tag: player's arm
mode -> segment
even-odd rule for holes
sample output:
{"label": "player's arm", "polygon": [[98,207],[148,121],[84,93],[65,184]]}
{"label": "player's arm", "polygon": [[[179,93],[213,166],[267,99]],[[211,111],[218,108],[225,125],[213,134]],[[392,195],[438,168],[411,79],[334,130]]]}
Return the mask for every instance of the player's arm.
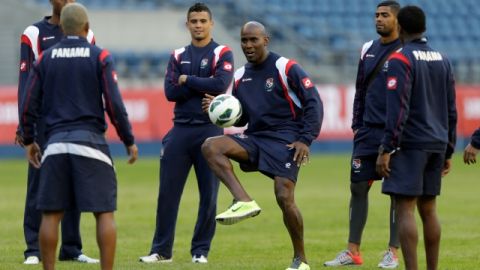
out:
{"label": "player's arm", "polygon": [[35,138],[36,132],[35,125],[40,113],[43,94],[41,76],[39,68],[42,60],[42,56],[40,56],[38,61],[37,61],[32,69],[32,72],[30,72],[25,84],[25,90],[22,95],[19,99],[20,110],[19,121],[19,128],[22,132],[22,139],[24,145],[29,145],[33,143]]}
{"label": "player's arm", "polygon": [[390,155],[393,153],[399,148],[404,126],[408,117],[410,99],[411,95],[411,90],[412,84],[410,75],[411,63],[403,54],[397,52],[391,55],[388,59],[389,63],[387,75],[386,87],[387,91],[386,96],[386,115],[384,135],[382,139],[376,163],[376,170],[379,175],[383,177],[389,177],[390,171]]}
{"label": "player's arm", "polygon": [[[24,95],[25,89],[25,85],[26,85],[29,73],[33,65],[34,59],[35,61],[35,56],[34,52],[32,48],[32,43],[31,39],[28,34],[31,31],[27,31],[29,28],[21,35],[20,48],[19,76],[18,89],[17,95],[18,107],[18,114],[20,118],[22,111],[20,108],[21,103],[21,99]],[[17,129],[15,142],[22,146],[23,144],[21,133],[20,122]],[[31,26],[30,29],[35,29]]]}
{"label": "player's arm", "polygon": [[174,54],[172,54],[168,63],[164,83],[164,89],[167,100],[174,102],[179,102],[187,100],[193,95],[193,91],[191,91],[187,86],[178,84],[178,79],[180,75],[180,71],[179,71],[177,59],[176,59]]}
{"label": "player's arm", "polygon": [[117,83],[117,77],[111,55],[107,50],[103,50],[99,57],[102,73],[100,77],[101,84],[101,88],[104,98],[106,110],[111,122],[114,126],[118,135],[124,144],[128,147],[134,144],[134,138],[126,109],[125,108]]}
{"label": "player's arm", "polygon": [[470,144],[477,149],[480,149],[480,128],[478,129],[473,133]]}
{"label": "player's arm", "polygon": [[448,107],[448,142],[446,154],[446,159],[451,159],[453,153],[455,148],[456,142],[456,132],[457,120],[456,99],[456,95],[454,75],[449,64],[448,83],[447,89]]}
{"label": "player's arm", "polygon": [[225,47],[220,54],[219,59],[215,65],[214,70],[212,76],[207,78],[201,77],[191,76],[187,76],[185,81],[185,85],[191,89],[197,92],[202,93],[207,93],[212,95],[216,95],[221,94],[226,92],[232,80],[233,76],[233,65],[234,63],[233,54],[229,48]]}
{"label": "player's arm", "polygon": [[314,84],[305,72],[299,65],[295,63],[290,68],[287,73],[287,81],[290,87],[297,95],[301,104],[303,113],[303,127],[300,131],[300,136],[298,140],[308,146],[316,139],[320,132],[323,120],[323,104],[317,89]]}
{"label": "player's arm", "polygon": [[352,123],[351,127],[354,132],[363,126],[363,116],[365,108],[365,104],[366,88],[364,84],[364,60],[360,58],[358,66],[355,87],[355,92],[353,106]]}

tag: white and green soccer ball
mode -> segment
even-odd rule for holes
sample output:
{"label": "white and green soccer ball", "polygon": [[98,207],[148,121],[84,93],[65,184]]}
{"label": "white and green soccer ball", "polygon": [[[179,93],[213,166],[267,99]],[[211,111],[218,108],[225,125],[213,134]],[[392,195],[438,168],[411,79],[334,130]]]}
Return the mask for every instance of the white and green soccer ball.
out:
{"label": "white and green soccer ball", "polygon": [[222,94],[215,97],[211,102],[208,109],[208,114],[211,122],[220,127],[224,128],[233,126],[242,115],[242,108],[240,103],[238,99],[231,95],[227,94]]}

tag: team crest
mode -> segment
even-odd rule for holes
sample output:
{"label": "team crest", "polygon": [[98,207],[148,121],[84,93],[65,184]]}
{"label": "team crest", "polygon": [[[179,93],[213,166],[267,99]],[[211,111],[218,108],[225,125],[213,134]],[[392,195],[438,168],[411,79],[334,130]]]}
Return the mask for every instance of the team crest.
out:
{"label": "team crest", "polygon": [[361,167],[361,159],[353,159],[352,162],[352,168],[355,169],[360,169]]}
{"label": "team crest", "polygon": [[387,72],[388,71],[389,61],[386,61],[383,66],[382,69],[383,72]]}
{"label": "team crest", "polygon": [[273,78],[269,78],[266,80],[265,89],[268,93],[269,92],[273,90],[274,84],[274,80]]}
{"label": "team crest", "polygon": [[208,60],[209,59],[205,58],[201,60],[200,68],[202,69],[206,67],[208,64]]}

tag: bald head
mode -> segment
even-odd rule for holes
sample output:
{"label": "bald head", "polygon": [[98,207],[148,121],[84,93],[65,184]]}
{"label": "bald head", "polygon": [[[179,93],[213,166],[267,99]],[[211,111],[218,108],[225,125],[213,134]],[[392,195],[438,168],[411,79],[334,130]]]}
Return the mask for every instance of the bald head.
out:
{"label": "bald head", "polygon": [[71,3],[62,8],[60,19],[60,24],[65,35],[73,35],[86,36],[88,32],[89,26],[87,12],[86,8],[82,5],[78,3]]}
{"label": "bald head", "polygon": [[267,58],[268,54],[267,45],[268,47],[269,39],[267,32],[265,28],[261,23],[254,21],[250,21],[243,26],[241,30],[241,46],[247,61],[253,64],[259,64],[263,62]]}
{"label": "bald head", "polygon": [[260,23],[256,21],[250,21],[246,23],[245,23],[243,27],[241,29],[241,33],[248,32],[256,32],[261,34],[264,36],[268,36],[266,29],[263,24]]}

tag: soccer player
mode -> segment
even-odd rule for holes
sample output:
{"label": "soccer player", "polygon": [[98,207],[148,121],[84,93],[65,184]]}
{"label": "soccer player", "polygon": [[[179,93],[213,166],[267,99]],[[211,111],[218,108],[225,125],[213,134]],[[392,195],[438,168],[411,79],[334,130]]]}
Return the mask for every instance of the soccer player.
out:
{"label": "soccer player", "polygon": [[467,164],[472,164],[476,163],[476,156],[480,150],[480,129],[479,127],[472,135],[471,141],[466,147],[464,151],[464,162]]}
{"label": "soccer player", "polygon": [[212,14],[208,6],[202,3],[195,3],[188,9],[186,25],[191,35],[191,44],[182,48],[176,49],[171,56],[167,69],[164,88],[167,99],[171,102],[175,102],[173,127],[164,138],[160,161],[160,183],[156,216],[156,227],[149,255],[140,257],[140,261],[146,263],[165,263],[172,262],[172,253],[176,222],[181,196],[190,170],[193,165],[197,179],[200,199],[197,219],[191,243],[192,263],[207,263],[211,242],[215,232],[216,225],[215,221],[216,205],[219,183],[201,153],[201,146],[206,138],[223,134],[223,130],[211,123],[208,117],[202,110],[202,99],[205,93],[216,95],[226,92],[233,78],[233,54],[228,46],[220,45],[213,40],[211,33],[213,25]]}
{"label": "soccer player", "polygon": [[382,192],[395,197],[399,237],[406,270],[418,270],[417,253],[418,234],[415,218],[415,209],[417,205],[423,225],[427,270],[437,270],[441,230],[436,211],[436,197],[440,194],[442,177],[450,171],[452,154],[455,148],[457,115],[455,101],[455,90],[453,74],[450,63],[446,57],[429,46],[423,35],[426,29],[426,19],[423,10],[416,6],[408,6],[401,8],[397,16],[400,29],[400,38],[404,47],[389,57],[386,86],[387,92],[387,113],[384,135],[381,142],[377,163],[377,172],[384,177]]}
{"label": "soccer player", "polygon": [[[52,7],[52,15],[46,17],[41,21],[27,27],[23,33],[21,38],[19,82],[18,89],[18,98],[22,97],[25,90],[26,82],[34,61],[46,50],[61,40],[63,36],[59,23],[61,10],[67,3],[76,2],[72,0],[50,0]],[[40,171],[29,164],[28,173],[28,180],[26,201],[24,215],[24,234],[27,248],[24,252],[25,259],[24,264],[38,264],[40,259],[40,253],[38,245],[38,235],[41,219],[41,213],[36,207]],[[60,249],[59,260],[73,260],[88,263],[98,263],[100,260],[91,258],[82,253],[82,245],[79,227],[80,227],[80,211],[72,209],[65,212],[65,216],[62,222],[62,245]],[[44,134],[44,123],[40,118],[37,122],[37,135],[36,140],[42,151],[44,148],[45,141]],[[94,38],[93,33],[90,29],[87,38],[89,42],[94,43]],[[22,146],[21,134],[17,131],[16,142]]]}
{"label": "soccer player", "polygon": [[[253,21],[245,24],[241,30],[241,46],[248,63],[235,72],[233,94],[241,102],[243,114],[236,126],[243,126],[248,123],[248,127],[244,134],[217,136],[206,140],[202,147],[202,151],[210,166],[216,175],[225,185],[233,195],[235,201],[226,211],[216,216],[216,220],[221,224],[229,225],[259,214],[261,209],[243,188],[233,170],[230,159],[238,161],[243,171],[258,171],[273,179],[276,199],[283,213],[283,220],[291,238],[295,257],[289,269],[309,270],[304,250],[303,231],[303,219],[294,199],[294,192],[300,165],[308,163],[309,157],[309,146],[319,134],[323,117],[323,106],[316,88],[308,76],[297,63],[268,50],[269,38],[263,25]],[[205,112],[213,96],[208,96],[202,101]]]}
{"label": "soccer player", "polygon": [[[353,111],[352,129],[354,134],[354,144],[351,162],[350,189],[351,193],[349,212],[349,235],[347,249],[339,253],[333,260],[324,262],[324,266],[362,265],[363,261],[360,252],[361,239],[368,215],[368,193],[374,181],[382,179],[375,171],[375,165],[378,149],[383,133],[386,111],[386,93],[385,86],[386,77],[384,66],[388,56],[400,47],[398,36],[397,13],[401,6],[395,1],[383,1],[377,5],[375,16],[376,30],[380,37],[363,45],[357,73],[356,88]],[[387,249],[378,265],[381,268],[396,268],[398,264],[397,249],[399,248],[398,231],[394,216],[394,201],[392,197],[391,201],[389,221],[390,225],[390,238]]]}
{"label": "soccer player", "polygon": [[[116,241],[116,231],[113,212],[116,208],[117,189],[116,177],[105,136],[106,125],[104,111],[108,114],[130,156],[129,163],[135,162],[138,152],[118,86],[112,58],[108,52],[93,45],[86,39],[89,29],[87,10],[80,4],[72,3],[67,5],[61,10],[60,23],[65,34],[60,42],[43,52],[35,63],[27,81],[26,91],[22,98],[21,109],[21,128],[28,161],[38,169],[41,165],[37,207],[42,213],[39,239],[43,268],[47,270],[54,269],[56,248],[58,240],[58,226],[66,209],[75,208],[83,212],[93,212],[97,225],[97,240],[100,251],[100,263],[103,270],[113,269]],[[34,142],[35,124],[38,117],[43,117],[45,124],[46,148],[42,155],[39,146]]]}

